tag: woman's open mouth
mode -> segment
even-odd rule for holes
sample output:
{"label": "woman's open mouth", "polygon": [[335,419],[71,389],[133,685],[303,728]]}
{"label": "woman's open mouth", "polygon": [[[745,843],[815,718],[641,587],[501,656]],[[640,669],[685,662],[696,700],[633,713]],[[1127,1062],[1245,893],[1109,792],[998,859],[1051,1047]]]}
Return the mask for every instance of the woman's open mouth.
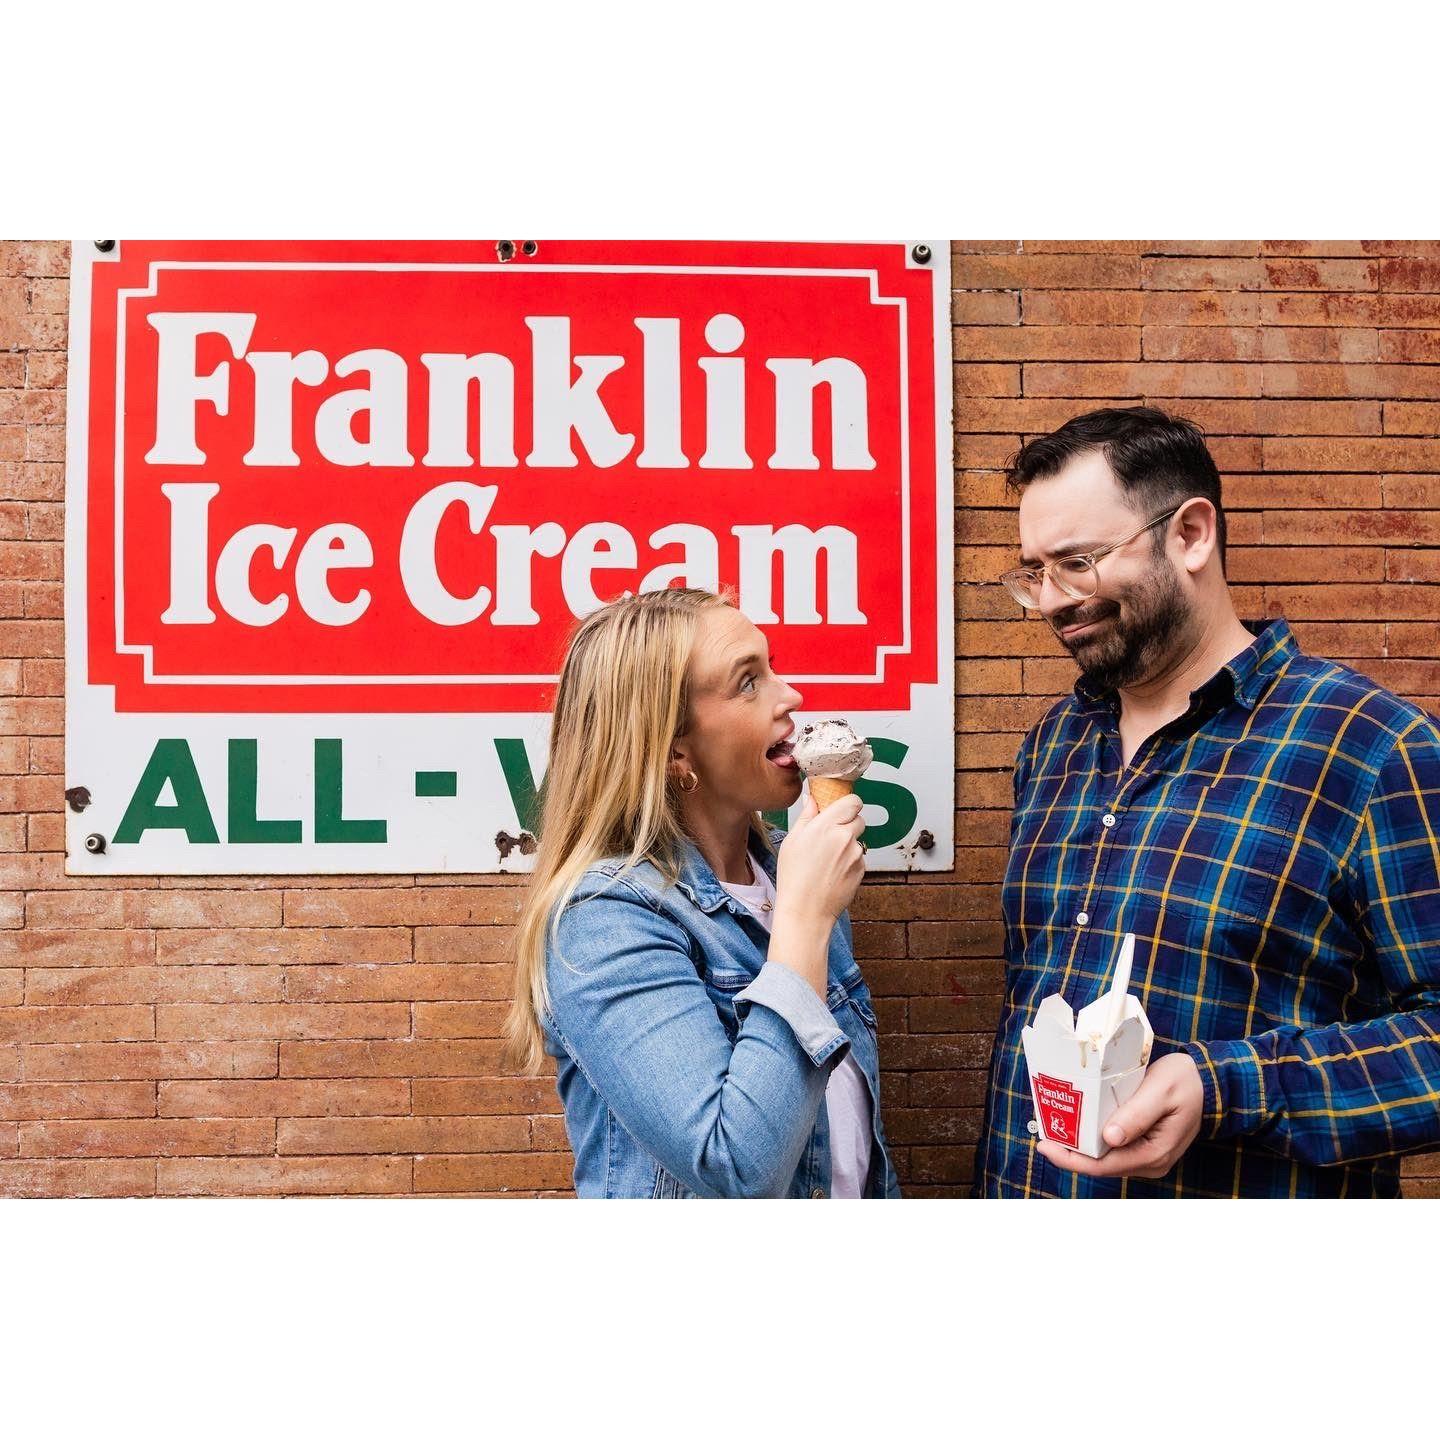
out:
{"label": "woman's open mouth", "polygon": [[796,770],[797,764],[793,755],[793,740],[788,738],[770,747],[765,753],[767,761],[782,769],[792,771]]}

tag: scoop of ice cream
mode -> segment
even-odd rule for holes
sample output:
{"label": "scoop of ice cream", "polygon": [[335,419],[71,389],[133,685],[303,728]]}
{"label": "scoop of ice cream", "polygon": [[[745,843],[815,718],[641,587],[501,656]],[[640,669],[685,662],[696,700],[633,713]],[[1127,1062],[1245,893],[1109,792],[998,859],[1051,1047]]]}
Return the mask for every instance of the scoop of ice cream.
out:
{"label": "scoop of ice cream", "polygon": [[873,761],[873,753],[868,743],[856,734],[846,721],[837,719],[816,722],[802,726],[794,741],[793,755],[806,776],[852,780],[859,778]]}

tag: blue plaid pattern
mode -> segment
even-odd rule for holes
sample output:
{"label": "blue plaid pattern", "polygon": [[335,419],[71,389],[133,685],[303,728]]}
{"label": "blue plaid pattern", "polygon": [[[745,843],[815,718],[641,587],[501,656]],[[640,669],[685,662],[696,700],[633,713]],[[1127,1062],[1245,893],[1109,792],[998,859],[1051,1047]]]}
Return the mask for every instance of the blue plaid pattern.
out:
{"label": "blue plaid pattern", "polygon": [[[1117,702],[1080,682],[1027,736],[1017,756],[1010,854],[1003,887],[1008,986],[991,1067],[986,1121],[977,1152],[976,1189],[986,1196],[1397,1196],[1399,1154],[1440,1146],[1440,727],[1426,713],[1343,666],[1303,654],[1283,619],[1259,628],[1255,642],[1192,696],[1190,711],[1152,736],[1122,768]],[[1042,999],[1058,989],[1077,1011],[1104,991],[1124,932],[1137,934],[1132,989],[1143,1000],[1156,1034],[1155,1055],[1184,1049],[1196,1060],[1205,1091],[1201,1137],[1161,1180],[1092,1180],[1061,1170],[1040,1157],[1027,1127],[1034,1114],[1019,1034]]]}

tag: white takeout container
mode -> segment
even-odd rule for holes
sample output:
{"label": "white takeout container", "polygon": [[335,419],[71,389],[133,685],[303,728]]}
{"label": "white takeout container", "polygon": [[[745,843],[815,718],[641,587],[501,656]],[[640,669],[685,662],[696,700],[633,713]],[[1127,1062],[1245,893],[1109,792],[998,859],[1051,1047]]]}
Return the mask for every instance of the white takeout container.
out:
{"label": "white takeout container", "polygon": [[1135,936],[1125,935],[1111,989],[1076,1015],[1060,993],[1052,994],[1041,1003],[1022,1036],[1039,1136],[1094,1159],[1103,1157],[1110,1148],[1102,1138],[1103,1129],[1115,1111],[1136,1092],[1144,1076],[1153,1046],[1153,1031],[1139,999],[1128,991]]}

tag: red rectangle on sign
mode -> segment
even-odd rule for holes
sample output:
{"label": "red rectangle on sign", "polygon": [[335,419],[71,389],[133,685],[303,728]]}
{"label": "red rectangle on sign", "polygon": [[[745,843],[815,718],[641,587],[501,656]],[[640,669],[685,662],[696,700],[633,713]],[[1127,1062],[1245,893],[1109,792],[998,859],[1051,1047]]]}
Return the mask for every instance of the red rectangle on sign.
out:
{"label": "red rectangle on sign", "polygon": [[86,534],[90,681],[115,686],[117,709],[137,711],[547,711],[565,639],[578,616],[623,593],[675,584],[735,587],[740,606],[771,638],[778,670],[804,685],[809,710],[906,710],[912,685],[937,682],[937,407],[935,278],[899,244],[541,242],[535,254],[501,262],[493,242],[124,242],[116,261],[93,265],[90,317]]}
{"label": "red rectangle on sign", "polygon": [[1043,1131],[1046,1138],[1071,1148],[1078,1146],[1083,1094],[1068,1082],[1038,1073],[1034,1078],[1035,1098]]}

